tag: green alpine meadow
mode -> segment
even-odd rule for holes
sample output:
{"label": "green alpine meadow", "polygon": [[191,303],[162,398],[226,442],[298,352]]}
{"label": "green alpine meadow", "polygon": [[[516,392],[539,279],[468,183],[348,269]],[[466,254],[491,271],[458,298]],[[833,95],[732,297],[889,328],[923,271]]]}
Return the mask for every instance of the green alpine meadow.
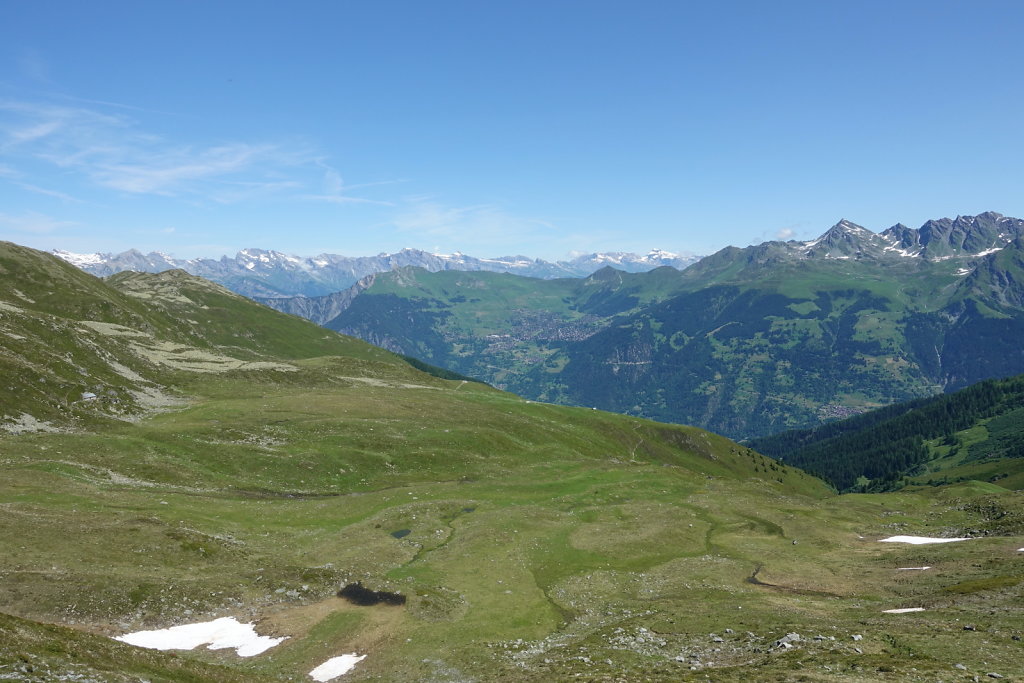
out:
{"label": "green alpine meadow", "polygon": [[[368,291],[393,306],[379,342],[404,330],[429,350],[413,359],[276,311],[180,270],[94,277],[49,254],[4,242],[0,255],[0,681],[926,681],[1024,677],[1024,501],[1017,468],[999,480],[999,468],[1013,461],[1019,380],[990,386],[976,397],[976,422],[921,433],[931,454],[898,491],[838,494],[839,485],[702,428],[595,409],[603,406],[679,422],[692,413],[657,411],[670,397],[644,391],[647,363],[674,358],[713,367],[758,344],[765,356],[721,376],[681,383],[680,393],[724,396],[702,424],[729,425],[736,436],[757,431],[750,415],[765,413],[763,428],[808,422],[824,402],[853,406],[935,392],[943,385],[912,352],[890,347],[891,334],[933,330],[955,304],[982,326],[1017,325],[1010,302],[987,299],[985,282],[1019,266],[1014,245],[992,253],[965,281],[939,266],[916,266],[899,287],[854,266],[822,288],[816,265],[794,265],[756,292],[728,265],[714,284],[697,288],[697,272],[659,269],[645,275],[603,271],[586,280],[534,281],[495,274],[404,271],[381,275]],[[625,339],[617,365],[606,365],[632,411],[608,399],[570,400],[563,383],[604,335]],[[858,384],[813,365],[799,384],[780,371],[790,353],[806,353],[827,341],[858,359]],[[219,635],[168,651],[129,644],[139,632],[175,633],[232,620],[253,630],[238,641]],[[533,366],[497,378],[453,361],[473,343]],[[516,388],[539,376],[551,377],[552,386],[529,400],[472,378]],[[469,333],[442,355],[438,320]],[[407,288],[416,286],[444,304],[408,306]],[[767,378],[791,391],[766,413]],[[945,383],[973,383],[974,361],[960,354],[963,371]],[[558,331],[578,341],[573,353],[551,341]],[[806,405],[802,418],[784,418],[783,405]],[[506,341],[510,309],[523,337]],[[457,298],[502,302],[472,311]],[[955,334],[943,327],[944,350],[953,355]],[[911,288],[930,302],[908,305]],[[828,477],[811,457],[800,465]],[[740,311],[723,329],[722,310]],[[825,394],[811,402],[809,383]]]}
{"label": "green alpine meadow", "polygon": [[1024,104],[1021,0],[939,2],[464,0],[19,1],[0,2],[0,683],[1024,683]]}

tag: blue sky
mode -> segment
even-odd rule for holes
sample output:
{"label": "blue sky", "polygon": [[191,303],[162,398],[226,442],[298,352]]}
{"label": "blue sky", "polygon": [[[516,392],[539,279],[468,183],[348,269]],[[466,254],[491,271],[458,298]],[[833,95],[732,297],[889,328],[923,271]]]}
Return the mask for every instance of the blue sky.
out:
{"label": "blue sky", "polygon": [[79,251],[161,250],[181,257],[212,256],[254,246],[305,255],[323,252],[364,255],[410,247],[483,256],[515,254],[561,259],[571,251],[646,251],[653,248],[700,253],[782,237],[810,239],[844,217],[878,231],[899,221],[917,228],[926,219],[992,210],[1023,217],[1024,3],[988,1],[786,2],[631,2],[520,0],[513,2],[214,2],[7,0],[0,12],[0,238],[40,248]]}

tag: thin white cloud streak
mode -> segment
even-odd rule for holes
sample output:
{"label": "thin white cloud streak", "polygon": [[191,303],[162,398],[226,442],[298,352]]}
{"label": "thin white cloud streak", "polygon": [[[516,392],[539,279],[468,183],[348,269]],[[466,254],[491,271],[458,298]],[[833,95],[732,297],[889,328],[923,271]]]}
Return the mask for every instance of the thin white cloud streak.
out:
{"label": "thin white cloud streak", "polygon": [[396,180],[392,181],[382,181],[352,185],[347,185],[339,172],[321,160],[317,160],[315,164],[323,169],[323,193],[304,195],[302,199],[338,204],[367,204],[385,206],[394,206],[393,202],[384,201],[352,196],[347,193],[354,190],[382,185],[392,184],[403,181]]}
{"label": "thin white cloud streak", "polygon": [[453,247],[479,249],[509,249],[525,242],[543,242],[560,241],[559,229],[551,223],[538,219],[515,216],[496,206],[484,204],[461,207],[447,206],[428,197],[407,198],[403,209],[394,217],[392,224],[399,232],[415,236],[435,245],[441,242],[449,249]]}
{"label": "thin white cloud streak", "polygon": [[792,238],[796,234],[794,230],[790,228],[783,228],[778,230],[775,236],[776,240],[788,240]]}
{"label": "thin white cloud streak", "polygon": [[8,144],[12,146],[28,143],[44,138],[54,133],[60,129],[63,124],[58,120],[50,120],[33,124],[29,124],[27,127],[11,130],[9,134]]}
{"label": "thin white cloud streak", "polygon": [[189,190],[192,182],[228,176],[248,170],[265,161],[272,159],[279,151],[268,145],[252,145],[237,143],[195,151],[188,149],[177,149],[152,153],[148,156],[120,160],[104,160],[91,163],[88,173],[98,183],[106,187],[130,193],[172,195]]}
{"label": "thin white cloud streak", "polygon": [[234,204],[273,195],[284,195],[290,190],[296,190],[302,188],[302,183],[295,181],[240,181],[218,180],[205,186],[208,198],[220,204]]}
{"label": "thin white cloud streak", "polygon": [[[0,99],[0,152],[6,156],[7,169],[32,187],[23,188],[38,192],[45,183],[29,182],[42,165],[73,173],[96,187],[134,195],[151,195],[206,200],[225,204],[274,197],[296,200],[317,200],[336,204],[357,203],[387,205],[391,203],[346,194],[354,189],[365,188],[379,183],[346,186],[339,172],[326,165],[323,156],[307,144],[234,141],[208,145],[176,143],[144,131],[137,122],[123,114],[108,114],[91,108]],[[316,184],[317,168],[322,169],[321,194],[302,190]]]}
{"label": "thin white cloud streak", "polygon": [[33,211],[29,211],[19,215],[0,213],[0,228],[12,230],[21,233],[27,233],[39,235],[52,233],[60,229],[77,225],[75,222],[59,220]]}
{"label": "thin white cloud streak", "polygon": [[74,197],[62,192],[41,187],[28,183],[15,181],[15,185],[27,191],[59,199],[66,202],[77,203],[84,203],[83,200]]}
{"label": "thin white cloud streak", "polygon": [[117,102],[77,97],[61,93],[46,93],[51,97],[71,102],[117,108],[132,111],[157,114],[169,116],[193,118],[190,116],[175,112],[141,107]]}

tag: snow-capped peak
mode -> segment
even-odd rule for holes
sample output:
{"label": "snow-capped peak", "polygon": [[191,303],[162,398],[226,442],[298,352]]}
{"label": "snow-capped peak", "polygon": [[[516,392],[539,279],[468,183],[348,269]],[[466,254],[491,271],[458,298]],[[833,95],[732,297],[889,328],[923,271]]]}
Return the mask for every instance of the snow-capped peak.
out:
{"label": "snow-capped peak", "polygon": [[95,265],[103,263],[106,257],[102,254],[98,253],[88,254],[81,254],[58,249],[55,249],[51,252],[56,256],[69,263],[78,267],[82,267],[90,265]]}
{"label": "snow-capped peak", "polygon": [[860,232],[867,233],[872,232],[867,229],[844,218],[839,221],[831,230],[834,230],[846,232]]}

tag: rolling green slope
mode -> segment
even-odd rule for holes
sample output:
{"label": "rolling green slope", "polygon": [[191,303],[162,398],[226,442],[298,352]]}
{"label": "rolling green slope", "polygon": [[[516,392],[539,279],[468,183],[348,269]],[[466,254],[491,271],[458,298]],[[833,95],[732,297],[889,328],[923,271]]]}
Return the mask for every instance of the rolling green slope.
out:
{"label": "rolling green slope", "polygon": [[[707,431],[586,409],[532,402],[478,383],[425,374],[388,352],[256,306],[182,274],[77,280],[67,287],[45,275],[50,257],[7,246],[0,256],[20,260],[24,272],[0,279],[3,335],[27,345],[7,350],[5,430],[0,437],[0,676],[35,680],[300,680],[326,659],[353,651],[367,656],[343,680],[796,680],[935,680],[960,662],[972,673],[1024,674],[1013,635],[1024,631],[1019,602],[1019,529],[1010,523],[1024,506],[1020,494],[977,482],[902,494],[835,496],[820,480]],[[242,659],[229,650],[155,654],[102,639],[130,631],[203,621],[229,614],[285,641],[260,655]],[[63,404],[43,385],[163,392],[178,402],[118,409],[113,396]],[[893,533],[955,536],[983,528],[988,538],[921,549],[875,542]],[[336,596],[341,587],[355,582],[406,597],[404,605],[358,606]],[[922,564],[937,570],[910,578],[897,568]],[[789,632],[803,633],[795,648],[772,645]],[[894,616],[882,610],[914,605],[928,611]],[[964,637],[963,623],[977,624],[976,638]]]}

